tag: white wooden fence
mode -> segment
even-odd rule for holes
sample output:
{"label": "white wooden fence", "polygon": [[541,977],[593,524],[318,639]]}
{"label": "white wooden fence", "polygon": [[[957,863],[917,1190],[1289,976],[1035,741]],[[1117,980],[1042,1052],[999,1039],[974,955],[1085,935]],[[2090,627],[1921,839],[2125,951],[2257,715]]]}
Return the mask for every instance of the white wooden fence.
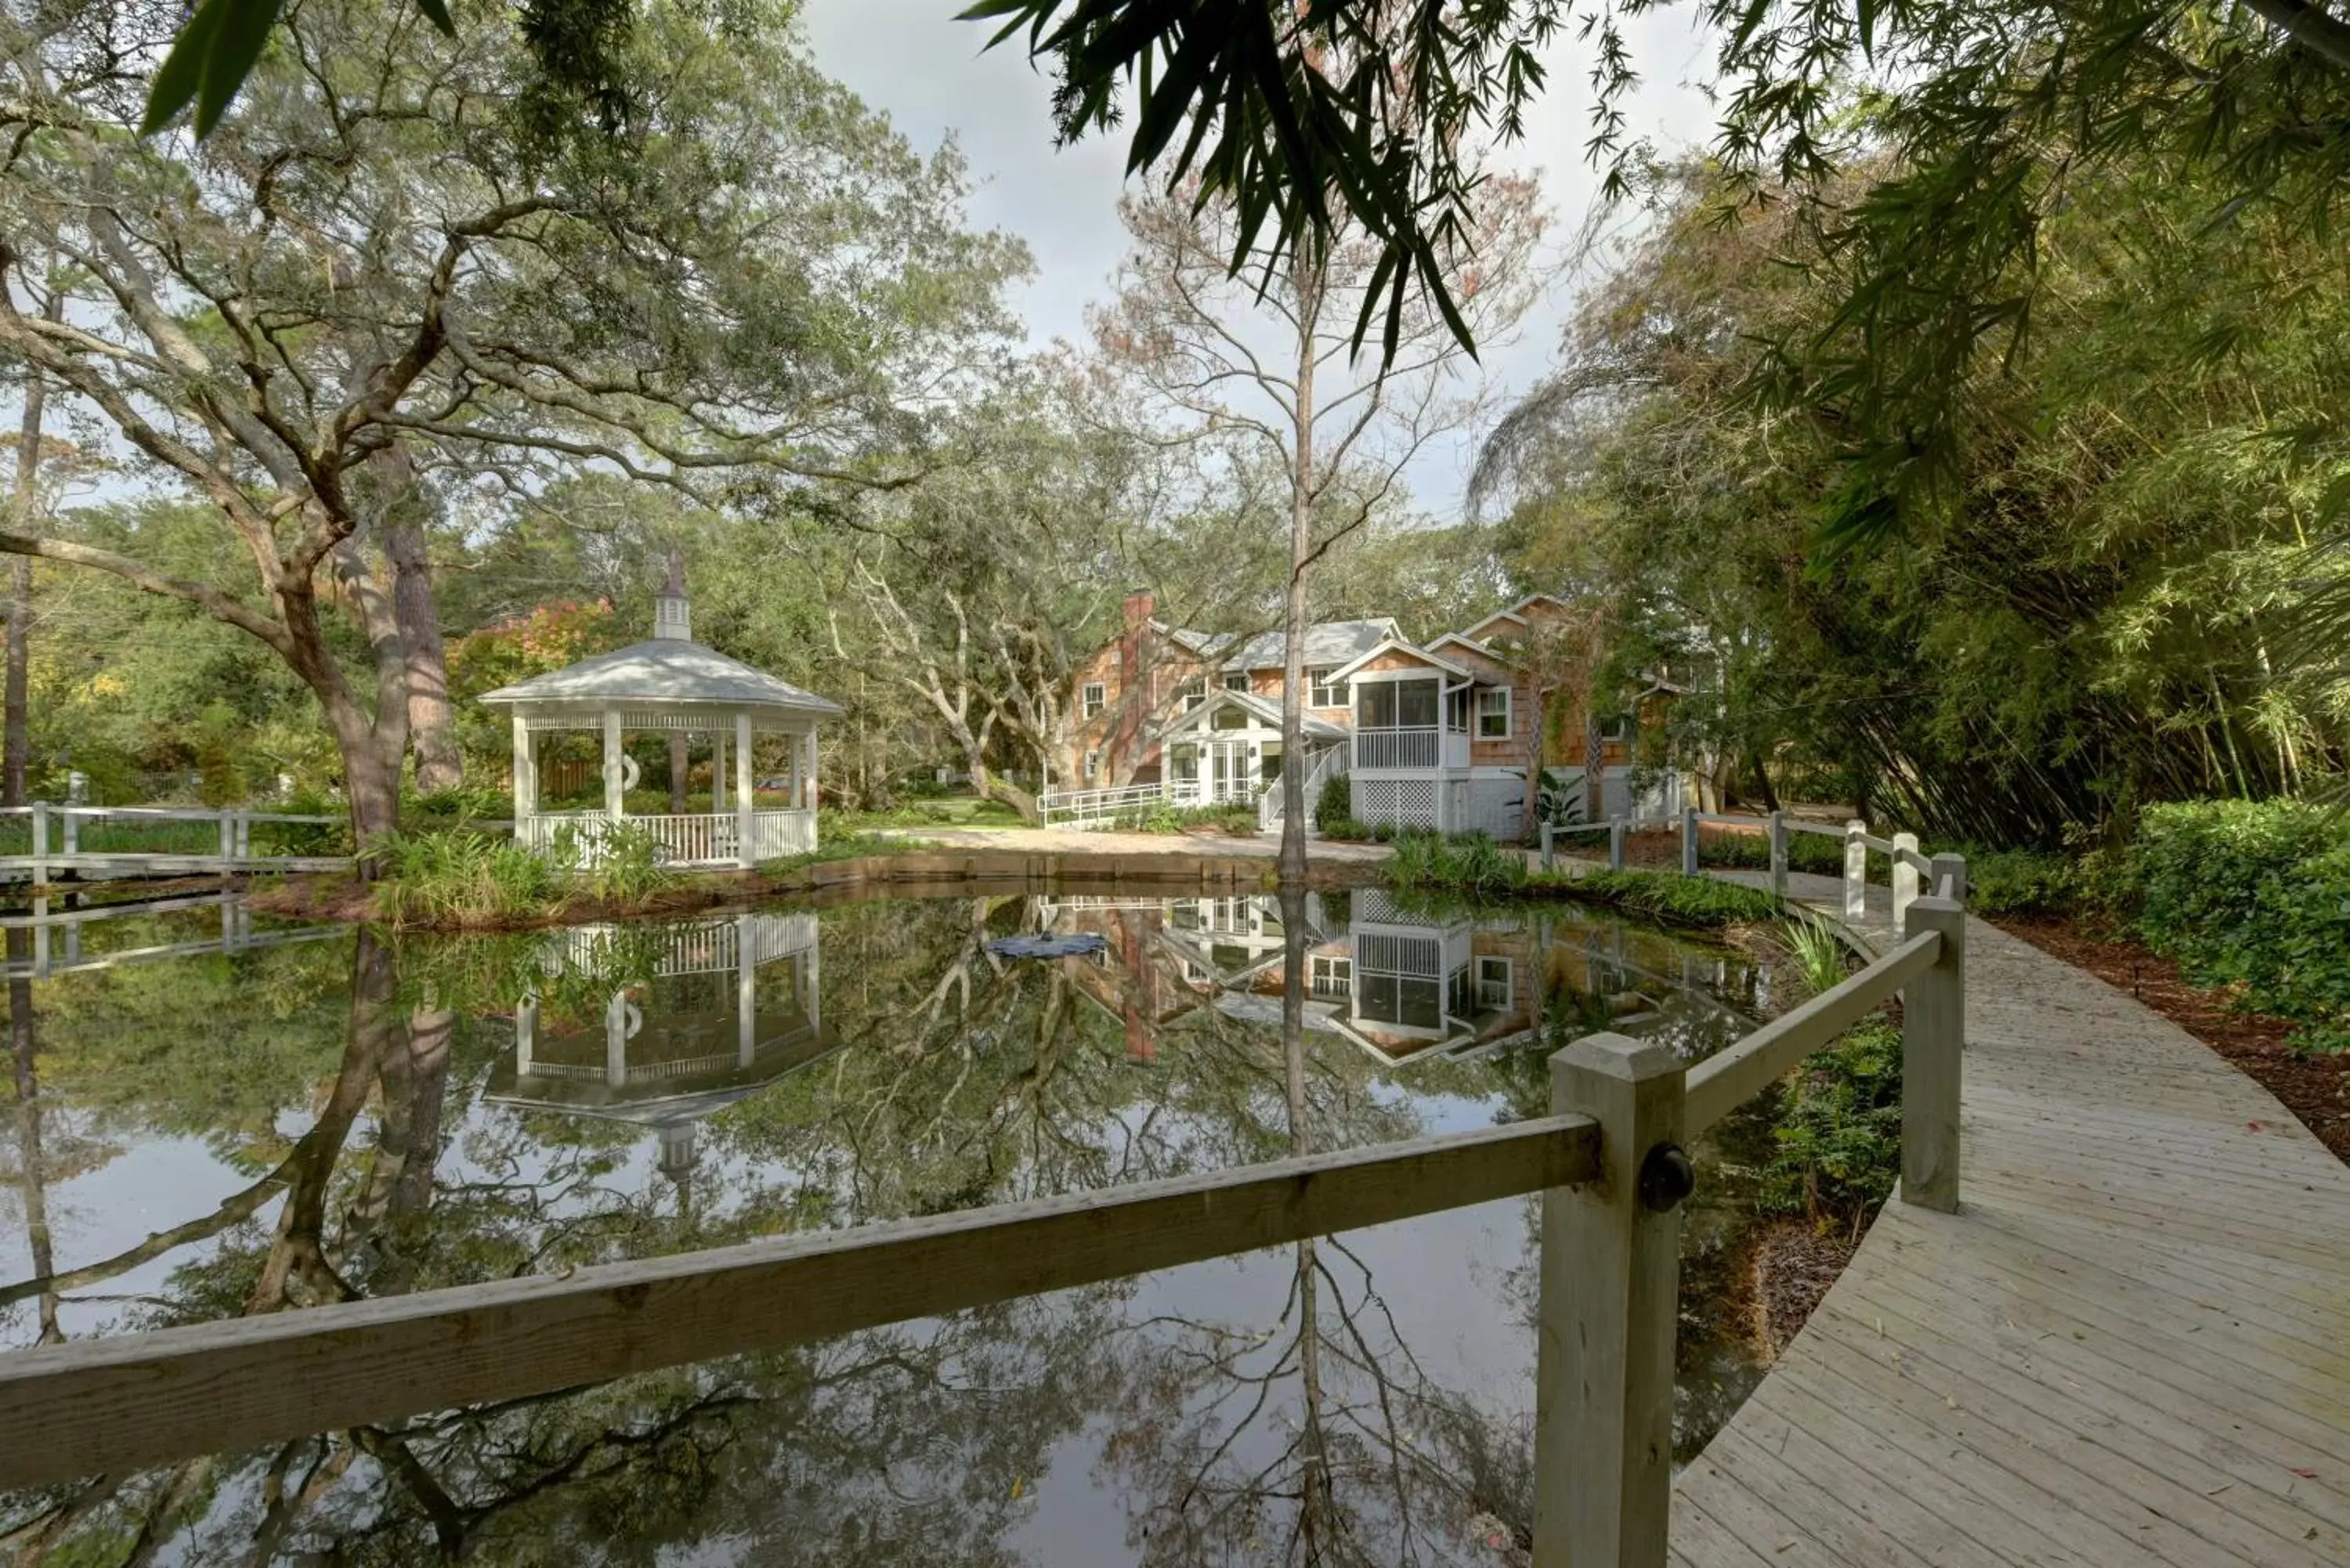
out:
{"label": "white wooden fence", "polygon": [[[0,880],[27,880],[38,886],[67,871],[87,878],[262,871],[340,870],[350,867],[350,856],[255,853],[251,841],[255,824],[347,827],[348,818],[333,815],[256,812],[243,807],[203,808],[59,805],[37,801],[26,806],[0,808],[0,822],[25,821],[28,831],[28,853],[0,856]],[[86,829],[100,826],[170,829],[201,824],[206,846],[85,849]]]}
{"label": "white wooden fence", "polygon": [[666,864],[681,867],[734,867],[812,852],[816,846],[815,813],[805,809],[761,809],[748,814],[748,840],[743,834],[744,816],[735,812],[634,815],[617,820],[601,812],[533,815],[516,821],[515,831],[521,844],[541,851],[554,848],[567,833],[586,857],[595,857],[607,836],[616,829],[646,833],[663,854]]}
{"label": "white wooden fence", "polygon": [[[1691,1069],[1665,1045],[1596,1033],[1552,1057],[1551,1116],[1528,1122],[1070,1196],[368,1301],[32,1348],[0,1356],[0,1489],[45,1485],[477,1402],[525,1397],[714,1356],[755,1352],[1517,1195],[1541,1191],[1534,1561],[1575,1568],[1660,1568],[1667,1559],[1680,1207],[1693,1179],[1682,1146],[1895,994],[1904,1000],[1903,1202],[1950,1211],[1960,1198],[1958,1118],[1964,1008],[1964,914],[1956,898],[1918,897],[1907,909],[1913,934],[1845,982]],[[1936,886],[1964,891],[1964,863],[1950,856],[1930,864]]]}
{"label": "white wooden fence", "polygon": [[1799,832],[1839,839],[1845,845],[1840,911],[1847,920],[1857,921],[1865,915],[1869,854],[1888,859],[1894,930],[1897,940],[1907,933],[1908,911],[1925,889],[1943,898],[1964,898],[1963,880],[1952,887],[1948,879],[1953,867],[1963,878],[1963,859],[1955,856],[1928,857],[1914,833],[1899,832],[1887,840],[1869,834],[1864,822],[1855,818],[1839,826],[1798,820],[1779,810],[1763,816],[1703,813],[1690,807],[1675,817],[1614,816],[1599,823],[1545,825],[1541,831],[1541,864],[1547,869],[1554,864],[1557,838],[1605,832],[1608,836],[1609,869],[1625,869],[1627,834],[1645,829],[1673,828],[1679,831],[1682,873],[1696,876],[1700,870],[1700,828],[1706,825],[1760,829],[1767,836],[1771,891],[1783,898],[1788,884],[1790,836]]}

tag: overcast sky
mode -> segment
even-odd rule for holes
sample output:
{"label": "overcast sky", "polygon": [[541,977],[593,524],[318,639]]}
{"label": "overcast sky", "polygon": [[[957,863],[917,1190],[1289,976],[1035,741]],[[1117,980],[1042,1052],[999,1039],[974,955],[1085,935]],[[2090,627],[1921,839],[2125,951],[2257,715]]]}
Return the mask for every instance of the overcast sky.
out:
{"label": "overcast sky", "polygon": [[[1070,151],[1055,151],[1049,116],[1049,84],[1014,47],[982,54],[985,28],[955,20],[960,0],[808,0],[806,23],[816,59],[926,151],[950,134],[959,139],[979,186],[971,212],[975,223],[1017,233],[1032,249],[1037,273],[1016,299],[1035,344],[1085,338],[1085,306],[1104,297],[1125,244],[1115,211],[1124,152],[1122,137],[1092,139]],[[1554,48],[1548,94],[1528,123],[1528,137],[1501,161],[1539,171],[1554,213],[1553,234],[1561,242],[1579,230],[1595,197],[1596,178],[1582,156],[1590,99],[1586,67],[1568,39]],[[1698,88],[1707,54],[1681,16],[1650,14],[1638,19],[1632,35],[1644,80],[1633,109],[1631,133],[1669,151],[1707,143],[1711,109]],[[1515,343],[1485,349],[1483,359],[1506,392],[1531,385],[1550,363],[1572,294],[1563,289],[1530,317]],[[1440,519],[1457,516],[1474,437],[1463,437],[1421,457],[1410,475],[1419,506]]]}

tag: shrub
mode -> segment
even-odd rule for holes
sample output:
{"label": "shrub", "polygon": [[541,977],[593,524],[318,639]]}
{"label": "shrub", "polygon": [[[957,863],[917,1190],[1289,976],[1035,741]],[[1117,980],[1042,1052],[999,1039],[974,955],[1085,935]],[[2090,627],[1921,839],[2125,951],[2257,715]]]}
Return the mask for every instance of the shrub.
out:
{"label": "shrub", "polygon": [[1396,853],[1385,869],[1390,886],[1406,889],[1448,888],[1488,895],[1512,891],[1525,884],[1529,872],[1523,855],[1503,847],[1482,832],[1447,836],[1426,830],[1412,830],[1396,836]]}
{"label": "shrub", "polygon": [[2142,900],[2137,926],[2150,948],[2178,960],[2185,973],[2199,983],[2236,987],[2242,1004],[2299,1023],[2298,1044],[2333,1052],[2350,1047],[2350,832],[2330,811],[2300,803],[2218,801],[2159,805],[2145,812],[2130,857],[2131,876]]}
{"label": "shrub", "polygon": [[1176,834],[1193,826],[1207,826],[1236,836],[1254,836],[1260,829],[1256,806],[1244,803],[1231,802],[1191,807],[1180,807],[1162,797],[1145,805],[1117,814],[1109,824],[1118,830],[1159,834]]}
{"label": "shrub", "polygon": [[598,900],[635,904],[674,884],[679,875],[667,866],[668,852],[651,830],[625,822],[603,827],[597,833],[592,846],[577,855],[588,891]]}
{"label": "shrub", "polygon": [[1781,923],[1780,936],[1795,962],[1808,989],[1815,995],[1832,989],[1845,978],[1846,952],[1842,943],[1825,924],[1811,919],[1791,919]]}
{"label": "shrub", "polygon": [[1391,824],[1367,824],[1349,816],[1333,818],[1326,816],[1318,819],[1318,830],[1326,838],[1353,842],[1388,842],[1397,837],[1397,831]]}
{"label": "shrub", "polygon": [[1775,1149],[1761,1173],[1760,1206],[1767,1211],[1804,1214],[1816,1223],[1846,1220],[1879,1205],[1889,1196],[1899,1176],[1901,1141],[1901,1033],[1892,1023],[1878,1018],[1856,1027],[1832,1046],[1806,1060],[1793,1080],[1774,1135]]}
{"label": "shrub", "polygon": [[380,878],[374,898],[379,917],[395,928],[418,923],[478,924],[548,910],[568,892],[572,851],[567,844],[553,857],[541,855],[508,838],[467,832],[388,834],[369,845],[367,854]]}
{"label": "shrub", "polygon": [[2064,916],[2077,912],[2085,906],[2085,881],[2078,864],[2063,855],[2034,849],[1985,850],[1967,850],[1968,908],[1975,914],[1994,918]]}
{"label": "shrub", "polygon": [[1326,835],[1329,831],[1329,825],[1335,821],[1352,821],[1351,782],[1348,774],[1337,774],[1326,778],[1319,793],[1315,810],[1315,818]]}

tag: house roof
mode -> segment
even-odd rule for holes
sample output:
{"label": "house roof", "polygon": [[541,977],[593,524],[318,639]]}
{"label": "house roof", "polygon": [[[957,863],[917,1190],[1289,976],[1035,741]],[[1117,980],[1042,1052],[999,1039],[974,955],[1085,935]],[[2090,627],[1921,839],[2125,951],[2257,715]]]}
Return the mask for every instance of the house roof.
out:
{"label": "house roof", "polygon": [[1473,637],[1500,621],[1506,620],[1525,624],[1525,618],[1522,612],[1534,604],[1544,602],[1564,606],[1565,602],[1556,597],[1544,592],[1528,596],[1502,610],[1493,613],[1466,628],[1467,633]]}
{"label": "house roof", "polygon": [[[1347,663],[1385,639],[1400,636],[1393,617],[1368,619],[1318,622],[1308,626],[1304,638],[1304,664],[1308,670]],[[1164,629],[1167,635],[1203,658],[1219,659],[1226,669],[1248,670],[1285,668],[1286,633],[1276,630],[1252,637],[1232,650],[1232,635],[1171,628]]]}
{"label": "house roof", "polygon": [[680,638],[647,639],[482,695],[484,703],[509,705],[590,701],[620,701],[649,704],[700,703],[791,711],[816,714],[839,714],[844,711],[837,704],[701,644]]}
{"label": "house roof", "polygon": [[1397,636],[1390,635],[1332,673],[1330,679],[1334,680],[1351,678],[1360,666],[1381,655],[1393,652],[1406,654],[1448,673],[1465,678],[1473,678],[1477,672],[1432,652],[1429,649],[1409,644]]}
{"label": "house roof", "polygon": [[[1224,705],[1240,707],[1260,721],[1264,727],[1279,730],[1283,717],[1281,703],[1256,695],[1221,689],[1210,693],[1200,706],[1176,718],[1166,727],[1169,736],[1181,730],[1205,727],[1212,711]],[[1305,736],[1316,740],[1342,740],[1349,733],[1346,729],[1306,712],[1302,715]]]}

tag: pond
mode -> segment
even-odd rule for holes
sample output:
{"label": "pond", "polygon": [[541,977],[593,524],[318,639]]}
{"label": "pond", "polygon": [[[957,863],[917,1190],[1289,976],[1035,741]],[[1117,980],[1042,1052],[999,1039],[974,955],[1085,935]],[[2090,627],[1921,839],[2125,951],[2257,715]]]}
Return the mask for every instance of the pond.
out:
{"label": "pond", "polygon": [[[1295,898],[1033,894],[879,901],[462,940],[271,926],[229,899],[7,937],[16,1094],[0,1199],[0,1347],[301,1307],[1082,1190],[1544,1114],[1547,1051],[1601,1027],[1662,1039],[1693,1060],[1735,1040],[1770,1003],[1773,976],[1738,954],[1576,910],[1420,908],[1365,889]],[[138,1478],[0,1498],[0,1537],[40,1563],[411,1563],[452,1552],[494,1563],[1512,1562],[1530,1524],[1534,1199],[1507,1201],[797,1348],[231,1456]],[[1686,1241],[1676,1447],[1693,1453],[1757,1377],[1737,1291],[1755,1125],[1737,1120],[1705,1149]],[[1052,960],[1004,959],[989,943],[1020,933],[1095,934],[1097,952]],[[1295,963],[1308,996],[1303,1035],[1284,1040],[1282,988]]]}

